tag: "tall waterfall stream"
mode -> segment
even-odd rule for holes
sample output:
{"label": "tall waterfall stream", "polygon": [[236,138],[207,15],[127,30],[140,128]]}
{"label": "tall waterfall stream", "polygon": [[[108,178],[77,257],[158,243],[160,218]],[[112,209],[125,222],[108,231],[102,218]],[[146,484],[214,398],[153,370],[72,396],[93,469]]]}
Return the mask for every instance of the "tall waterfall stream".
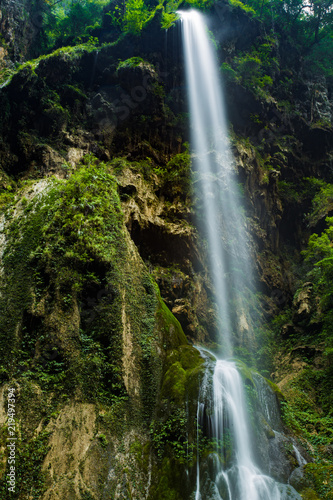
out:
{"label": "tall waterfall stream", "polygon": [[[192,10],[180,12],[192,134],[191,139],[194,167],[197,177],[202,207],[201,217],[208,248],[209,266],[215,292],[215,298],[222,348],[221,359],[215,359],[207,350],[199,349],[206,362],[207,370],[200,390],[197,414],[197,433],[198,445],[196,490],[192,499],[199,500],[282,500],[300,497],[293,488],[279,483],[261,472],[254,459],[244,384],[236,362],[225,359],[233,355],[233,317],[231,305],[242,311],[241,291],[250,285],[251,277],[251,265],[238,188],[234,173],[233,160],[228,139],[224,105],[213,46],[210,42],[203,15]],[[209,455],[209,482],[206,473],[202,475],[199,439],[199,434],[204,427],[206,435],[215,442],[215,452]]]}

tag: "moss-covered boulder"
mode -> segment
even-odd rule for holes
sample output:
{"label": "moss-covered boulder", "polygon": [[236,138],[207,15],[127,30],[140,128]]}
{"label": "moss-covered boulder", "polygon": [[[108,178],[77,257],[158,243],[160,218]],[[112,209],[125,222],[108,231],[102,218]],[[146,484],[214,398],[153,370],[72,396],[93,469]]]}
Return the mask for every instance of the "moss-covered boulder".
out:
{"label": "moss-covered boulder", "polygon": [[[26,498],[33,493],[38,498],[103,498],[104,494],[146,499],[147,485],[159,481],[160,475],[152,476],[164,454],[172,464],[184,463],[185,441],[180,443],[181,451],[168,439],[160,445],[152,429],[159,425],[168,427],[171,420],[176,423],[171,433],[181,433],[193,423],[186,412],[188,385],[192,385],[191,404],[195,406],[201,360],[197,351],[188,344],[180,324],[162,301],[157,286],[140,256],[126,229],[116,180],[109,165],[98,162],[90,156],[66,179],[53,178],[24,182],[14,195],[5,200],[2,210],[1,325],[0,337],[2,390],[1,445],[5,459],[7,431],[5,407],[8,387],[15,387],[17,394],[18,453],[17,498]],[[2,479],[1,498],[10,498],[5,482],[6,464],[4,460],[0,471]]]}

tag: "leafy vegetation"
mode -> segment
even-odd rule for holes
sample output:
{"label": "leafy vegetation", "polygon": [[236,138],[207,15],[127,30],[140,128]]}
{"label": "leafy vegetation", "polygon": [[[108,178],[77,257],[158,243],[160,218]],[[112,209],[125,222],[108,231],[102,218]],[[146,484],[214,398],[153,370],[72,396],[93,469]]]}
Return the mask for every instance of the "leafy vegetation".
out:
{"label": "leafy vegetation", "polygon": [[56,47],[90,41],[95,44],[94,35],[97,30],[101,28],[103,19],[103,9],[110,2],[107,0],[78,0],[74,1],[68,0],[63,0],[51,2],[44,0],[40,14],[42,17],[41,21],[42,35],[41,37],[44,42],[44,51],[52,47]]}
{"label": "leafy vegetation", "polygon": [[331,65],[326,63],[333,53],[332,31],[333,9],[333,0],[310,0],[306,1],[300,0],[244,0],[244,2],[235,2],[235,0],[229,0],[231,5],[236,5],[245,12],[249,13],[262,22],[275,38],[285,44],[289,44],[301,54],[305,59],[308,66],[311,71],[324,72],[327,76],[332,76],[332,69]]}
{"label": "leafy vegetation", "polygon": [[333,359],[333,270],[333,218],[329,216],[326,220],[328,227],[321,235],[312,234],[309,240],[308,248],[302,252],[304,257],[305,262],[309,270],[307,276],[314,284],[314,293],[319,297],[320,303],[320,316],[323,326],[321,335],[325,342],[325,353],[331,366]]}
{"label": "leafy vegetation", "polygon": [[[118,340],[121,323],[121,298],[117,286],[127,278],[119,275],[126,255],[124,243],[122,215],[115,181],[105,165],[101,163],[97,165],[91,157],[86,157],[84,165],[66,181],[53,181],[48,190],[42,197],[23,204],[26,215],[12,221],[8,229],[8,246],[4,256],[6,296],[1,303],[4,320],[1,335],[1,350],[6,349],[7,338],[20,324],[20,337],[14,341],[7,365],[3,367],[3,376],[20,376],[38,381],[45,389],[63,390],[67,383],[80,387],[87,399],[107,400],[124,396],[124,390],[120,366],[121,346]],[[142,298],[148,297],[138,322],[138,330],[143,336],[137,339],[146,356],[149,370],[150,349],[156,303],[156,292],[149,280],[142,283],[143,291]],[[49,307],[61,310],[63,318],[56,328],[64,335],[66,321],[74,322],[68,348],[64,349],[56,333],[48,335],[47,319],[41,320],[35,309],[41,301],[46,301]],[[80,304],[81,329],[77,338],[75,325],[76,304]],[[141,307],[141,298],[134,308]],[[31,296],[31,284],[35,291]],[[136,296],[133,289],[132,293],[133,301]],[[13,293],[16,301],[10,300]],[[105,322],[105,315],[111,318]]]}
{"label": "leafy vegetation", "polygon": [[[298,369],[284,386],[283,391],[286,397],[281,403],[282,414],[285,424],[298,435],[315,459],[315,463],[306,466],[306,475],[310,488],[304,491],[304,498],[311,498],[310,491],[315,491],[321,499],[330,500],[333,483],[333,479],[329,448],[333,438],[333,397],[332,393],[333,377],[333,317],[332,313],[333,299],[333,218],[329,216],[326,220],[327,228],[320,234],[311,234],[307,247],[302,253],[304,260],[302,271],[304,284],[296,291],[292,307],[283,311],[274,321],[276,336],[282,335],[277,344],[283,346],[283,356],[288,356],[289,363],[297,362]],[[331,195],[331,185],[319,180],[306,179],[305,184],[308,190],[315,194],[313,198],[313,215],[318,217],[318,212],[327,208],[327,201]],[[307,303],[307,312],[299,317],[299,297]],[[288,368],[291,373],[294,369]]]}

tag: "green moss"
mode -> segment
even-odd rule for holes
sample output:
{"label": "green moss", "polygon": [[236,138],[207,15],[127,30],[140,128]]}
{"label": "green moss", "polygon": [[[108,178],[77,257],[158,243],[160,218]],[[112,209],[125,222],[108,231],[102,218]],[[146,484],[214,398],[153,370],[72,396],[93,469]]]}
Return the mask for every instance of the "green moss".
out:
{"label": "green moss", "polygon": [[0,209],[5,209],[13,202],[15,198],[15,194],[13,192],[9,191],[4,191],[0,193]]}
{"label": "green moss", "polygon": [[[120,270],[124,256],[123,222],[116,182],[103,164],[97,165],[87,160],[87,165],[82,165],[68,181],[51,181],[47,189],[27,205],[27,214],[22,213],[7,225],[7,242],[4,254],[4,287],[6,292],[0,303],[3,320],[0,335],[0,349],[8,351],[8,335],[12,340],[12,348],[5,367],[11,375],[29,377],[33,377],[46,387],[66,384],[70,380],[74,385],[83,384],[84,392],[91,397],[102,396],[104,391],[119,394],[122,390],[121,374],[117,365],[121,366],[121,345],[117,337],[121,329],[121,302],[118,296],[108,304],[112,295],[107,280],[113,282],[115,287],[120,281]],[[80,301],[84,309],[88,306],[87,317],[82,317],[82,329],[90,331],[85,346],[74,326],[75,306]],[[44,318],[36,310],[41,302],[58,313],[52,320]],[[86,302],[86,289],[97,295],[96,304],[100,308],[98,312]],[[107,328],[100,320],[101,315],[110,317]],[[50,343],[56,346],[56,357],[49,354]],[[92,329],[89,323],[89,316],[96,320]],[[66,348],[61,347],[66,337]],[[113,355],[111,360],[109,354],[110,348]],[[44,336],[47,330],[50,337]]]}
{"label": "green moss", "polygon": [[[198,367],[202,361],[197,351],[189,346],[181,326],[163,302],[157,287],[142,261],[133,254],[135,250],[126,232],[115,180],[108,165],[103,164],[88,156],[67,180],[50,179],[37,196],[31,198],[32,188],[27,195],[27,185],[19,195],[14,219],[7,212],[6,243],[3,280],[6,291],[1,303],[4,320],[1,332],[1,345],[4,350],[8,344],[8,335],[13,341],[4,376],[33,383],[47,394],[70,393],[86,401],[98,402],[100,408],[99,425],[99,440],[102,448],[107,446],[113,434],[119,437],[136,425],[148,427],[152,418],[156,416],[156,405],[161,386],[163,351],[179,349],[175,366],[164,376],[165,401],[173,399],[174,406],[168,409],[160,428],[161,450],[167,450],[180,461],[184,461],[187,451],[186,436],[188,421],[184,406],[187,381],[190,374],[193,388],[191,399],[195,400],[198,388]],[[123,380],[123,348],[122,341],[124,332],[130,336],[132,357],[135,367],[131,373],[140,389],[140,397],[136,396],[133,404],[126,392]],[[135,449],[136,461],[148,470],[150,451],[137,445]],[[178,412],[176,399],[181,407]]]}
{"label": "green moss", "polygon": [[275,394],[277,398],[280,403],[286,400],[285,396],[284,395],[276,384],[275,384],[270,380],[266,378],[265,379],[266,383],[268,384]]}
{"label": "green moss", "polygon": [[158,298],[159,302],[158,310],[156,314],[162,330],[163,334],[163,340],[165,349],[168,350],[171,348],[174,348],[183,344],[187,344],[187,340],[185,335],[179,322],[174,316],[159,296]]}
{"label": "green moss", "polygon": [[108,441],[105,435],[104,434],[100,434],[98,437],[98,438],[100,442],[102,447],[105,448],[107,447],[108,443]]}
{"label": "green moss", "polygon": [[160,498],[163,489],[167,498],[175,498],[184,498],[182,477],[185,473],[185,467],[191,467],[195,464],[196,450],[196,417],[198,394],[201,381],[205,371],[205,364],[198,350],[189,345],[181,345],[169,351],[165,364],[165,373],[160,394],[160,400],[156,418],[151,425],[151,436],[154,449],[159,459],[163,460],[163,464],[166,474],[152,490],[152,498]]}
{"label": "green moss", "polygon": [[179,362],[175,362],[169,369],[165,374],[161,394],[160,396],[170,398],[176,402],[180,402],[184,401],[185,391],[186,373]]}
{"label": "green moss", "polygon": [[295,433],[301,434],[309,441],[319,457],[322,455],[323,446],[330,445],[333,435],[333,420],[328,411],[323,413],[322,404],[323,380],[325,380],[324,374],[320,371],[317,372],[310,369],[306,369],[293,379],[285,389],[286,400],[281,402],[282,416],[287,426],[294,430]]}
{"label": "green moss", "polygon": [[315,491],[309,488],[302,490],[302,499],[305,500],[320,500],[320,498]]}
{"label": "green moss", "polygon": [[175,469],[170,459],[166,458],[163,461],[159,474],[160,479],[156,488],[153,487],[151,493],[151,500],[182,500],[182,497],[173,486],[180,481],[179,475],[179,470]]}
{"label": "green moss", "polygon": [[[56,415],[55,411],[61,403],[59,399],[43,393],[37,385],[25,380],[21,380],[19,388],[13,381],[10,386],[16,386],[17,394],[16,405],[17,415],[21,415],[17,422],[16,463],[16,494],[18,494],[23,498],[30,498],[37,500],[41,498],[46,489],[46,474],[42,469],[45,457],[49,450],[49,444],[50,432],[47,425],[52,418]],[[3,500],[9,500],[15,497],[8,490],[4,480],[0,484],[0,495]],[[6,427],[4,432],[1,437],[1,445],[7,446],[8,433]],[[4,473],[8,473],[9,465],[7,461],[7,469]],[[35,431],[39,425],[39,433]]]}
{"label": "green moss", "polygon": [[239,8],[248,14],[250,14],[254,17],[256,13],[254,9],[251,7],[245,4],[239,0],[229,0],[229,4],[233,7]]}
{"label": "green moss", "polygon": [[178,350],[180,358],[180,361],[183,367],[187,372],[197,368],[198,366],[202,366],[204,362],[198,350],[189,345],[185,345],[187,346],[180,346]]}
{"label": "green moss", "polygon": [[118,65],[117,70],[121,69],[122,68],[134,68],[141,65],[142,64],[150,64],[148,63],[147,63],[140,57],[135,56],[135,57],[130,58],[120,62]]}
{"label": "green moss", "polygon": [[[318,464],[310,463],[305,465],[305,475],[307,480],[313,484],[313,488],[319,497],[314,496],[311,491],[307,490],[307,495],[309,495],[304,497],[309,499],[316,498],[320,498],[324,500],[333,500],[333,465],[323,464]],[[303,498],[303,491],[302,496]]]}
{"label": "green moss", "polygon": [[253,371],[244,363],[238,359],[234,361],[235,362],[237,366],[238,370],[242,377],[245,383],[249,384],[249,383],[253,386],[254,386],[253,373]]}

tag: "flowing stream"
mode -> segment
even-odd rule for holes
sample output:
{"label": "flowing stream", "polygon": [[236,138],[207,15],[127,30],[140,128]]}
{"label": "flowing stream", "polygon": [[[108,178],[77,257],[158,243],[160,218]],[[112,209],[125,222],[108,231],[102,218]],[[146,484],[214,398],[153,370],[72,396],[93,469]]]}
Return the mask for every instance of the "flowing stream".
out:
{"label": "flowing stream", "polygon": [[180,12],[192,134],[191,142],[198,195],[201,201],[201,223],[208,248],[209,267],[215,291],[215,300],[222,348],[221,359],[214,359],[205,350],[199,349],[207,364],[207,372],[200,390],[197,414],[198,427],[197,436],[199,450],[199,430],[205,427],[205,434],[215,442],[215,451],[210,454],[209,472],[202,477],[199,451],[197,458],[197,476],[194,500],[278,500],[297,497],[282,495],[279,483],[260,472],[253,457],[243,380],[234,362],[227,360],[233,353],[234,311],[237,307],[237,316],[242,315],[242,293],[251,281],[251,266],[245,229],[245,225],[227,132],[224,104],[213,45],[209,38],[203,16],[195,10]]}

